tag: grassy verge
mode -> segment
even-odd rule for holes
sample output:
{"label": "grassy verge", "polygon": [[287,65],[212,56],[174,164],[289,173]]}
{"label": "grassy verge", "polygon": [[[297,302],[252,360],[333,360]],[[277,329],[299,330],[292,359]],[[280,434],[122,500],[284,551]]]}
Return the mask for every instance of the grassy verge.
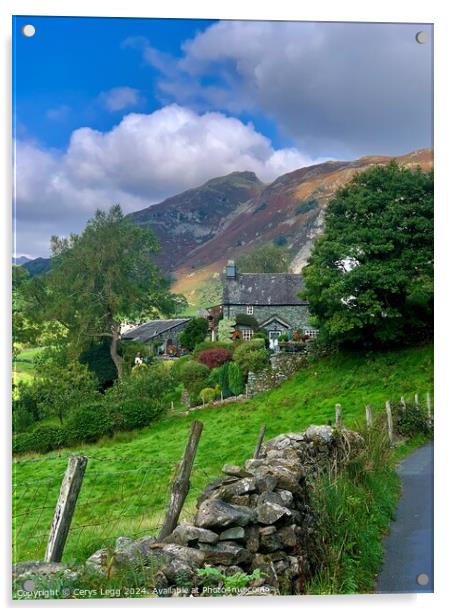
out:
{"label": "grassy verge", "polygon": [[13,383],[17,383],[20,381],[31,382],[34,377],[34,368],[33,361],[35,357],[42,349],[37,347],[38,348],[25,349],[19,354],[13,364]]}
{"label": "grassy verge", "polygon": [[[375,413],[383,410],[386,399],[412,398],[416,392],[432,391],[433,366],[433,348],[429,345],[411,349],[368,355],[341,354],[317,361],[272,392],[258,396],[248,401],[197,410],[188,416],[170,416],[143,430],[119,434],[94,445],[76,448],[90,458],[63,560],[80,562],[101,546],[110,546],[119,535],[138,536],[155,532],[160,526],[167,503],[169,485],[177,463],[183,451],[191,422],[195,419],[202,420],[204,427],[192,476],[192,486],[181,518],[190,519],[196,498],[208,481],[219,474],[223,463],[241,463],[252,455],[260,425],[266,423],[266,439],[284,432],[300,431],[313,423],[319,424],[334,420],[334,404],[342,403],[344,424],[352,428],[364,421],[364,404],[371,403]],[[42,558],[61,479],[71,451],[66,449],[44,456],[26,455],[15,461],[13,472],[14,562]]]}
{"label": "grassy verge", "polygon": [[389,530],[400,495],[400,481],[395,464],[428,441],[430,437],[418,435],[401,443],[394,449],[389,449],[384,432],[374,430],[366,434],[366,448],[363,455],[337,477],[323,477],[316,486],[313,500],[318,519],[318,527],[322,537],[317,573],[307,584],[306,593],[311,594],[345,594],[374,592],[375,581],[383,562],[383,551],[382,538]]}

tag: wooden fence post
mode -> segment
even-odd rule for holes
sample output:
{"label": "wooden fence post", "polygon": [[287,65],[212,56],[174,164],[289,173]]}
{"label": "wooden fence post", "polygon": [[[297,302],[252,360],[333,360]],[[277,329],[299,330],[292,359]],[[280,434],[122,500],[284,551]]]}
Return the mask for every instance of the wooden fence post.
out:
{"label": "wooden fence post", "polygon": [[366,420],[367,428],[370,429],[371,429],[372,425],[372,409],[370,405],[366,405],[365,409],[366,415]]}
{"label": "wooden fence post", "polygon": [[335,405],[336,419],[336,427],[340,429],[342,426],[342,408],[341,404],[337,404]]}
{"label": "wooden fence post", "polygon": [[84,456],[70,456],[67,468],[61,484],[60,491],[52,522],[45,554],[44,561],[48,563],[53,562],[61,562],[62,557],[69,530],[86,469],[88,458]]}
{"label": "wooden fence post", "polygon": [[406,411],[406,402],[404,396],[401,396],[400,403],[403,411]]}
{"label": "wooden fence post", "polygon": [[431,418],[432,414],[432,408],[431,401],[431,397],[429,392],[427,392],[426,396],[426,400],[427,414],[429,419]]}
{"label": "wooden fence post", "polygon": [[259,456],[261,447],[265,433],[266,427],[264,423],[263,425],[261,425],[259,433],[253,458],[257,459]]}
{"label": "wooden fence post", "polygon": [[416,393],[414,399],[414,403],[417,409],[419,409],[419,395],[420,394]]}
{"label": "wooden fence post", "polygon": [[168,507],[162,527],[157,540],[161,541],[171,533],[177,525],[179,517],[181,511],[186,497],[190,488],[190,477],[197,449],[203,428],[203,424],[197,420],[192,423],[190,434],[185,449],[184,453],[179,463],[175,479],[172,485]]}
{"label": "wooden fence post", "polygon": [[388,435],[390,444],[394,443],[393,442],[393,422],[391,406],[390,401],[386,401],[387,427],[388,425]]}

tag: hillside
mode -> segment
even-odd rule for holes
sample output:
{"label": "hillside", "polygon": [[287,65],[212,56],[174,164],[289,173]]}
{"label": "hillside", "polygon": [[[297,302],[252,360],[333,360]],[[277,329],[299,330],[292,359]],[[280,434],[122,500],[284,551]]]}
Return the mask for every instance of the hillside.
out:
{"label": "hillside", "polygon": [[[168,497],[168,486],[184,447],[191,422],[195,419],[202,420],[204,426],[192,478],[192,486],[185,512],[187,517],[197,496],[208,481],[218,475],[223,463],[240,463],[252,454],[261,423],[266,425],[266,439],[284,432],[301,431],[310,424],[334,421],[334,409],[337,402],[342,404],[344,425],[351,427],[364,421],[364,404],[371,404],[375,412],[382,412],[387,399],[412,398],[417,391],[422,396],[433,391],[433,349],[431,345],[421,347],[364,355],[343,353],[314,362],[309,368],[302,370],[279,388],[246,401],[198,410],[187,415],[173,415],[139,432],[118,434],[114,439],[81,448],[89,458],[84,484],[69,537],[64,560],[80,560],[117,537],[150,534],[161,524]],[[37,559],[43,556],[48,530],[70,450],[61,450],[45,456],[30,455],[17,460],[13,466],[14,486],[15,543],[14,561]]]}

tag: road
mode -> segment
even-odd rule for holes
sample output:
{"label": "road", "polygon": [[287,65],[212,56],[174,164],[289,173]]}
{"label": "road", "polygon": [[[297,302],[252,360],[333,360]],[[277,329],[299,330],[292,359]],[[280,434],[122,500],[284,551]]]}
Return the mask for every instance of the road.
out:
{"label": "road", "polygon": [[[381,593],[418,593],[433,592],[433,444],[429,443],[415,451],[400,463],[398,471],[402,484],[402,493],[397,509],[395,521],[391,525],[390,534],[384,539],[384,548],[385,552],[383,568],[377,580],[376,592]],[[424,586],[418,582],[418,576],[423,574],[428,575],[428,581]],[[419,580],[426,581],[425,576]]]}

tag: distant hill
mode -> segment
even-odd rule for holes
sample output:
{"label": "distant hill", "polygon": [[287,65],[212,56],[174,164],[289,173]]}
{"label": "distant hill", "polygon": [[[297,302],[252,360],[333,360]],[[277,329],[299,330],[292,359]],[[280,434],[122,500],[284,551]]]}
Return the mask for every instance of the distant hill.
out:
{"label": "distant hill", "polygon": [[50,270],[51,262],[51,258],[46,258],[38,257],[38,258],[24,262],[23,266],[29,273],[32,277],[46,272]]}
{"label": "distant hill", "polygon": [[12,260],[13,265],[17,265],[18,266],[23,265],[26,263],[30,261],[30,260],[28,257],[24,256],[21,256],[17,257],[13,257]]}

